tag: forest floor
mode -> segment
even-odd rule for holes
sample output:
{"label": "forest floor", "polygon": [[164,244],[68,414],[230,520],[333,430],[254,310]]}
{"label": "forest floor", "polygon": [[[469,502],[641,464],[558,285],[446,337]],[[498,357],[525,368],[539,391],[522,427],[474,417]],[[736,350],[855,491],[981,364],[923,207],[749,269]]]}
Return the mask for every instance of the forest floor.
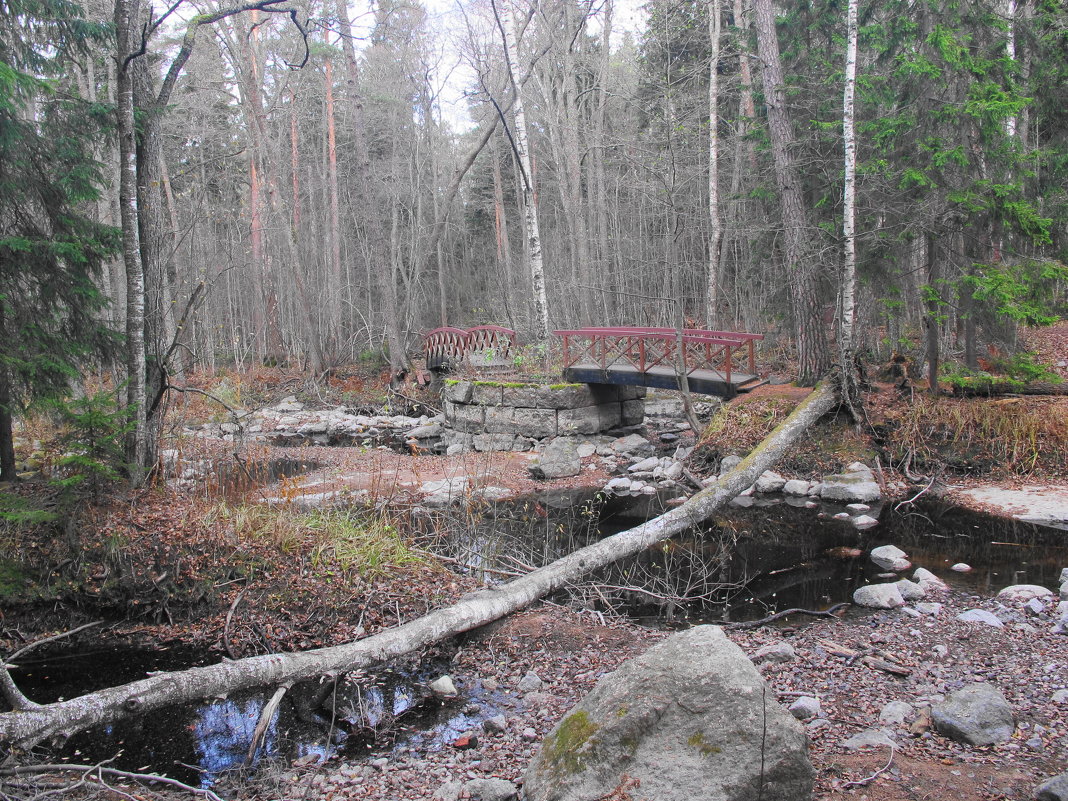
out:
{"label": "forest floor", "polygon": [[[161,483],[139,494],[89,506],[57,536],[54,527],[5,529],[5,552],[19,555],[0,564],[0,653],[9,653],[30,640],[98,617],[110,621],[100,637],[109,642],[157,645],[178,641],[232,657],[334,644],[371,634],[456,600],[479,585],[429,553],[427,541],[409,538],[411,521],[400,508],[345,530],[346,551],[332,534],[254,502],[258,489],[236,494],[207,486],[183,491]],[[942,614],[919,620],[900,613],[851,612],[840,622],[805,622],[730,634],[747,652],[780,637],[791,641],[798,659],[763,669],[776,692],[818,694],[828,723],[810,732],[818,798],[1025,800],[1043,777],[1063,770],[1068,757],[1068,709],[1051,701],[1055,690],[1068,688],[1068,638],[1048,634],[1048,624],[990,629],[954,620],[957,611],[992,602],[952,593]],[[666,635],[608,615],[607,620],[547,603],[467,637],[451,655],[456,677],[469,683],[491,679],[515,697],[507,729],[469,749],[446,748],[434,753],[393,752],[383,765],[349,764],[342,759],[272,772],[232,792],[266,798],[428,798],[451,779],[520,778],[539,738],[605,673]],[[916,420],[914,398],[884,383],[869,398],[868,434],[840,419],[821,424],[809,443],[787,458],[783,473],[815,477],[855,460],[879,463],[886,475],[918,490],[934,484],[1063,487],[1066,454],[1031,451],[1030,468],[1017,472],[998,447],[1006,432],[978,436],[999,400],[957,400],[958,412]],[[1022,723],[1012,742],[983,749],[962,749],[927,731],[898,731],[891,765],[887,748],[852,752],[840,747],[845,737],[878,723],[879,708],[891,700],[922,704],[969,679],[995,681],[1014,704]],[[369,486],[387,495],[402,486],[463,473],[521,495],[549,483],[529,478],[525,454],[478,454],[452,458],[353,448],[298,448],[300,457],[368,475]],[[695,472],[709,472],[722,454],[746,452],[807,392],[793,387],[766,387],[733,406],[720,429],[705,431],[692,460]],[[205,380],[203,386],[248,409],[275,403],[299,388],[299,382],[278,370]],[[380,375],[354,372],[336,377],[312,402],[375,409],[386,399]],[[819,643],[823,639],[854,649],[877,647],[890,652],[911,670],[905,679],[843,662]],[[1013,432],[1024,418],[1068,420],[1068,398],[1022,398],[1009,408]],[[175,426],[215,413],[206,400],[193,395],[175,415]],[[511,689],[531,669],[549,684],[532,698]],[[609,477],[595,468],[565,482],[600,488]],[[232,444],[201,443],[212,459],[233,459]],[[31,482],[13,489],[28,498],[41,493]],[[367,547],[381,548],[383,533],[389,550],[369,561]],[[958,410],[985,408],[975,420]],[[358,538],[374,527],[374,546]],[[856,787],[847,784],[877,773],[876,779]],[[946,645],[949,655],[937,656],[934,645]],[[934,459],[943,445],[947,459]]]}

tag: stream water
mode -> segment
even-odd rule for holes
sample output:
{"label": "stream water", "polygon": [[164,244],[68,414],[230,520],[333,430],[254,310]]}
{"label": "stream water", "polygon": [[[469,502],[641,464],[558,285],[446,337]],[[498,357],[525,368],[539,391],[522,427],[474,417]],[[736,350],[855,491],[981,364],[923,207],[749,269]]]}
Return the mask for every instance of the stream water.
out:
{"label": "stream water", "polygon": [[[915,565],[929,568],[956,587],[986,596],[1011,583],[1033,583],[1054,587],[1062,566],[1068,565],[1068,539],[1063,531],[982,516],[933,502],[901,509],[873,510],[881,525],[865,531],[829,516],[841,508],[800,509],[782,497],[755,499],[748,508],[732,507],[709,524],[600,572],[579,592],[579,601],[596,610],[613,606],[650,625],[671,626],[692,622],[750,619],[791,607],[818,609],[849,599],[857,585],[882,580],[865,552],[889,542],[905,550]],[[393,749],[438,749],[491,716],[503,713],[512,700],[479,685],[465,686],[457,676],[460,698],[442,703],[424,689],[447,666],[428,663],[346,679],[331,687],[304,685],[290,690],[255,759],[282,757],[289,760],[337,750],[352,755]],[[654,496],[607,498],[589,491],[545,494],[491,505],[454,521],[435,517],[436,548],[490,579],[545,563],[598,538],[629,528],[658,513],[671,499]],[[201,704],[162,710],[124,724],[83,733],[70,741],[63,757],[79,761],[102,760],[123,752],[115,764],[134,769],[148,768],[207,785],[244,763],[252,734],[268,694],[255,691]],[[66,649],[44,650],[15,674],[15,680],[34,701],[45,702],[144,677],[146,672],[201,665],[216,657],[183,649],[120,652],[103,647],[90,653]],[[970,573],[955,573],[948,568],[959,561],[973,566]]]}

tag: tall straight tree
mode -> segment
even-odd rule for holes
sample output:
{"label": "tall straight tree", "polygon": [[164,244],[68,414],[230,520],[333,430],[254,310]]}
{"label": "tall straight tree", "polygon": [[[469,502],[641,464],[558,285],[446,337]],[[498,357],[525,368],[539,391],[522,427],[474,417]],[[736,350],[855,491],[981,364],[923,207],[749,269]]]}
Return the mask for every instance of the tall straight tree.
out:
{"label": "tall straight tree", "polygon": [[828,370],[830,363],[826,333],[823,328],[815,250],[810,240],[812,231],[806,211],[799,172],[793,155],[794,137],[791,122],[786,109],[786,94],[772,0],[753,0],[758,51],[762,69],[769,130],[782,220],[786,282],[790,286],[798,361],[798,383],[811,386]]}
{"label": "tall straight tree", "polygon": [[709,32],[711,47],[709,66],[708,103],[709,107],[708,131],[708,206],[709,228],[706,306],[705,320],[707,328],[715,331],[718,327],[719,282],[718,277],[722,229],[719,207],[719,169],[719,140],[718,136],[719,122],[719,81],[721,26],[720,0],[709,0]]}
{"label": "tall straight tree", "polygon": [[838,338],[843,375],[849,374],[853,358],[856,315],[856,232],[855,227],[856,179],[855,95],[857,63],[857,0],[847,0],[847,33],[842,114],[844,162],[843,175],[843,218],[842,231],[843,239],[842,272],[840,284],[839,327]]}
{"label": "tall straight tree", "polygon": [[80,7],[65,0],[8,1],[0,20],[0,482],[16,479],[12,426],[14,413],[27,401],[65,393],[87,362],[118,342],[98,319],[105,300],[95,285],[104,262],[118,251],[118,230],[95,223],[83,213],[99,196],[100,174],[92,152],[105,127],[89,105],[56,92],[49,80],[62,75],[93,39],[104,39],[105,28],[85,22]]}
{"label": "tall straight tree", "polygon": [[512,89],[514,129],[511,139],[519,167],[522,186],[524,225],[527,247],[526,253],[532,283],[533,321],[535,342],[547,342],[549,333],[548,304],[546,290],[542,246],[526,116],[518,54],[517,22],[511,6],[512,0],[492,0],[496,22],[502,39],[509,83]]}

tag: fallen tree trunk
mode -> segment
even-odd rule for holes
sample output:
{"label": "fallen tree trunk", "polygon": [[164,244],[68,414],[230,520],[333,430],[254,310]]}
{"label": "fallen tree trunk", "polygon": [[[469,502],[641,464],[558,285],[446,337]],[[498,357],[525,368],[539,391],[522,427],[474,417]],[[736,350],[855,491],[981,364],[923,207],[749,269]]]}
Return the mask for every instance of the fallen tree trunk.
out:
{"label": "fallen tree trunk", "polygon": [[0,714],[0,742],[26,748],[50,738],[64,738],[87,728],[170,705],[226,695],[247,688],[279,685],[341,674],[395,658],[456,634],[475,629],[518,610],[594,570],[641,551],[655,543],[701,523],[756,481],[760,474],[778,461],[806,430],[836,404],[836,394],[831,384],[822,382],[738,467],[676,508],[641,525],[592,544],[506,584],[466,596],[453,605],[432,612],[416,620],[352,643],[303,652],[271,654],[160,674],[145,679],[66,700]]}

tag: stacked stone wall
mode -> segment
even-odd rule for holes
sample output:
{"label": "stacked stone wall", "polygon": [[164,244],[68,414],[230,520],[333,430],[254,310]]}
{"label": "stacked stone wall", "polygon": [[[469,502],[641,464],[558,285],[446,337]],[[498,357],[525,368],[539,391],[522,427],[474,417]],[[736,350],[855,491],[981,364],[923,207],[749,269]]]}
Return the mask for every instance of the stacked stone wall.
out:
{"label": "stacked stone wall", "polygon": [[645,387],[576,384],[546,385],[461,380],[447,382],[442,393],[447,433],[446,444],[483,451],[496,450],[527,450],[538,440],[559,436],[596,434],[623,426],[638,425],[644,421]]}

